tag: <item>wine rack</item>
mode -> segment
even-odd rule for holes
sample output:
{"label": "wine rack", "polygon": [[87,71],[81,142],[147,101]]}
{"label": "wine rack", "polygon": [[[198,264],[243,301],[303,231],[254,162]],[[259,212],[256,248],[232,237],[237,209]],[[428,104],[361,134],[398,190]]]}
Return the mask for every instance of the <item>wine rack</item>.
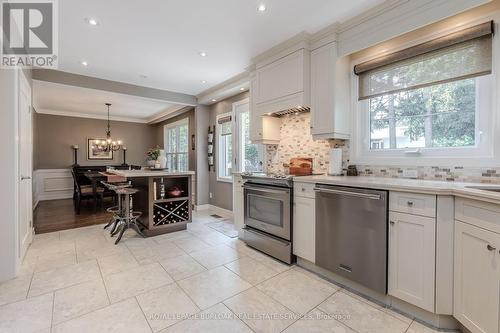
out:
{"label": "wine rack", "polygon": [[191,221],[192,197],[191,189],[192,181],[191,175],[182,175],[176,176],[161,175],[148,177],[148,196],[147,207],[148,214],[145,218],[148,228],[147,235],[152,236],[186,229],[187,223]]}
{"label": "wine rack", "polygon": [[164,200],[158,201],[153,203],[153,222],[154,226],[157,226],[175,223],[184,222],[189,220],[189,200],[185,199],[179,199],[175,200]]}

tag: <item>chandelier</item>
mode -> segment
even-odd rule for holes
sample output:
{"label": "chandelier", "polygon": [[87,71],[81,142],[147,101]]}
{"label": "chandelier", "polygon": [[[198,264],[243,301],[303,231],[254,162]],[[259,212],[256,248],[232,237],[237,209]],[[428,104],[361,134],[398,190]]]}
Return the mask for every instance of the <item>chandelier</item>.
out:
{"label": "chandelier", "polygon": [[96,141],[93,147],[95,149],[99,151],[106,152],[115,151],[119,150],[122,146],[122,141],[120,140],[113,140],[111,136],[110,125],[110,108],[111,104],[109,103],[104,103],[107,107],[107,121],[106,140],[98,141]]}

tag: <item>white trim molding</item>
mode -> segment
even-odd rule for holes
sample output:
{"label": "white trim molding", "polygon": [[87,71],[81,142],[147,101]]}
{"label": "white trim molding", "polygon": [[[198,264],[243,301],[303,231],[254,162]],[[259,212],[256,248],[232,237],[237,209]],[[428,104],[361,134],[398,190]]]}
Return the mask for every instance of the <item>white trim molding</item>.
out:
{"label": "white trim molding", "polygon": [[34,187],[34,200],[37,204],[40,201],[63,199],[72,198],[73,196],[73,181],[70,169],[38,169],[33,172],[35,186]]}
{"label": "white trim molding", "polygon": [[229,218],[233,218],[234,216],[233,212],[229,210],[213,205],[209,204],[203,204],[205,205],[201,205],[195,206],[195,210],[198,211],[203,211],[210,210],[222,216],[223,217]]}
{"label": "white trim molding", "polygon": [[[74,112],[59,110],[45,109],[35,108],[36,113],[41,114],[53,115],[62,116],[82,118],[98,119],[103,120],[107,120],[107,115]],[[113,121],[131,122],[138,123],[148,123],[149,121],[148,119],[114,116],[110,116],[110,120]]]}

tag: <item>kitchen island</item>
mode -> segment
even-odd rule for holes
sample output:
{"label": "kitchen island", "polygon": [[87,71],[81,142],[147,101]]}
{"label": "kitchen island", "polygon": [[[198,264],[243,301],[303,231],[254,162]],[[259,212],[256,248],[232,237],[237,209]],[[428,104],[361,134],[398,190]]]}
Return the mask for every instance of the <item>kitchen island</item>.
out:
{"label": "kitchen island", "polygon": [[113,174],[126,178],[132,183],[132,187],[140,190],[133,197],[133,210],[143,212],[139,220],[144,229],[141,231],[147,236],[151,236],[183,230],[187,229],[187,223],[191,222],[192,210],[192,183],[193,171],[179,172],[158,171],[150,170],[112,170]]}

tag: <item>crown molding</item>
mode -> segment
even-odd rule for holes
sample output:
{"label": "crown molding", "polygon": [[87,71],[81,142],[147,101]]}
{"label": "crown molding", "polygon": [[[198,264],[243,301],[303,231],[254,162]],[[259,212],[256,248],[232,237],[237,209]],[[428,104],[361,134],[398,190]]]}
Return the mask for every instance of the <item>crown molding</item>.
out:
{"label": "crown molding", "polygon": [[164,111],[154,115],[147,120],[148,125],[149,124],[155,124],[171,118],[176,116],[193,109],[193,107],[191,106],[184,106],[180,105],[178,106],[173,106]]}
{"label": "crown molding", "polygon": [[[201,93],[197,96],[199,104],[206,105],[210,105],[216,103],[218,101],[228,98],[249,90],[250,82],[250,74],[247,70]],[[216,102],[213,102],[214,98]]]}
{"label": "crown molding", "polygon": [[[107,116],[105,115],[91,114],[87,113],[73,112],[60,110],[44,109],[35,108],[35,113],[42,114],[53,115],[71,117],[92,119],[107,120]],[[136,118],[131,117],[109,116],[111,121],[131,122],[138,123],[148,123],[148,119]]]}

